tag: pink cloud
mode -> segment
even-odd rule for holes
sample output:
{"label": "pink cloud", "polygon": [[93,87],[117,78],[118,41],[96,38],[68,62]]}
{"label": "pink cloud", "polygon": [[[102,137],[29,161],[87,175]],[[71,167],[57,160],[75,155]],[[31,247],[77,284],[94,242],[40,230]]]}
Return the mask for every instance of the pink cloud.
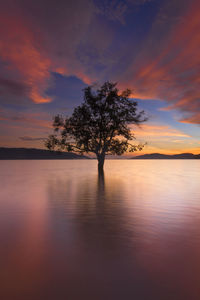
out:
{"label": "pink cloud", "polygon": [[[10,81],[20,78],[21,85],[24,85],[25,93],[30,99],[36,103],[42,103],[51,101],[51,99],[45,96],[44,92],[48,85],[48,81],[50,78],[49,70],[51,63],[49,59],[43,54],[39,51],[35,45],[35,41],[34,36],[32,32],[28,27],[26,23],[21,18],[14,16],[9,15],[4,12],[6,11],[1,11],[0,16],[0,34],[1,38],[0,43],[0,56],[2,61],[6,63],[4,69],[7,76],[11,77]],[[9,79],[4,79],[4,83],[7,81],[9,84]],[[17,85],[14,91],[16,92]]]}
{"label": "pink cloud", "polygon": [[45,2],[39,4],[33,1],[26,1],[14,2],[10,0],[0,4],[0,63],[1,67],[0,76],[0,83],[2,87],[1,94],[5,99],[7,94],[11,94],[12,97],[18,99],[23,96],[31,100],[36,103],[45,103],[53,101],[50,97],[46,95],[46,91],[51,84],[51,72],[56,71],[65,75],[74,75],[81,79],[88,84],[91,83],[90,75],[87,74],[85,65],[77,59],[77,48],[82,39],[86,38],[89,27],[95,11],[92,2],[88,0],[84,1],[60,1],[58,8],[60,9],[55,9],[54,3]]}
{"label": "pink cloud", "polygon": [[[200,110],[200,78],[199,74],[200,70],[200,56],[199,52],[200,46],[200,20],[199,16],[200,4],[197,0],[191,2],[188,8],[180,18],[173,20],[172,25],[172,29],[168,24],[162,23],[158,17],[153,26],[148,39],[143,46],[142,50],[134,59],[130,67],[122,77],[125,85],[134,86],[134,96],[143,99],[155,99],[164,100],[169,103],[168,110],[177,109],[187,114],[189,112],[188,116],[180,121],[200,124],[199,112]],[[173,14],[173,5],[169,7],[168,15]],[[174,0],[173,4],[177,3]]]}

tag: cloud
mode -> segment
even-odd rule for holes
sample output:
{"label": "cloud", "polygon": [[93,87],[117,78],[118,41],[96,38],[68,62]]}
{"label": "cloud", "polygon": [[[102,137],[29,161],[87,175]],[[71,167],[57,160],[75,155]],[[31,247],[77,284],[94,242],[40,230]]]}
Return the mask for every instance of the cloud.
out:
{"label": "cloud", "polygon": [[0,101],[5,103],[5,93],[9,97],[15,99],[19,95],[36,103],[47,103],[53,100],[45,94],[52,81],[51,72],[56,70],[69,75],[75,74],[88,83],[90,80],[76,56],[76,51],[79,44],[86,35],[92,18],[94,14],[93,4],[90,0],[82,1],[60,1],[56,5],[56,10],[54,2],[44,1],[38,5],[38,1],[18,1],[14,2],[10,0],[0,4],[0,64],[1,68],[0,75],[0,85],[4,94]]}
{"label": "cloud", "polygon": [[32,142],[39,141],[43,141],[47,138],[41,137],[35,137],[27,136],[23,136],[18,138],[23,141],[34,141]]}
{"label": "cloud", "polygon": [[[117,57],[117,51],[115,43],[116,28],[109,23],[109,20],[115,20],[120,24],[125,23],[125,18],[132,8],[145,3],[147,1],[125,1],[117,0],[107,1],[77,0],[59,1],[55,7],[55,2],[45,0],[40,2],[34,1],[19,0],[17,1],[8,0],[0,3],[0,86],[1,90],[0,95],[0,103],[26,103],[29,99],[38,104],[43,103],[48,103],[54,100],[53,96],[49,97],[47,93],[48,88],[53,84],[52,72],[57,72],[66,76],[76,76],[88,85],[97,80],[104,80],[111,69],[115,72],[113,68],[115,66]],[[112,48],[114,45],[116,54],[114,54]]]}
{"label": "cloud", "polygon": [[158,14],[148,38],[145,42],[140,53],[134,57],[133,61],[126,73],[122,75],[122,79],[127,86],[127,83],[135,88],[134,93],[135,97],[143,99],[155,99],[164,100],[169,104],[167,108],[169,110],[176,109],[189,116],[181,119],[181,122],[187,122],[200,124],[199,114],[200,110],[200,79],[199,75],[200,67],[200,53],[199,55],[200,41],[199,35],[200,29],[200,22],[199,13],[200,5],[199,1],[192,1],[189,6],[184,5],[185,1],[181,2],[177,0],[172,2],[165,7],[165,23],[161,19],[161,15]]}
{"label": "cloud", "polygon": [[126,18],[127,14],[131,12],[138,6],[140,6],[150,2],[155,1],[156,0],[124,0],[102,0],[100,1],[93,1],[96,5],[96,12],[101,15],[105,17],[109,20],[121,23],[123,25],[127,24],[126,23]]}
{"label": "cloud", "polygon": [[98,3],[97,1],[97,12],[102,15],[107,17],[108,19],[113,21],[117,21],[123,24],[125,24],[125,16],[128,7],[126,1],[108,0],[104,0]]}
{"label": "cloud", "polygon": [[164,138],[167,137],[171,137],[190,138],[191,136],[181,131],[166,125],[162,125],[142,124],[140,128],[134,127],[132,127],[133,133],[135,134],[136,138],[144,137],[145,138],[151,137],[152,140],[152,137],[160,137]]}
{"label": "cloud", "polygon": [[180,121],[183,123],[196,124],[200,124],[200,112],[195,112],[197,113],[191,113],[191,115],[187,117],[181,119]]}
{"label": "cloud", "polygon": [[[11,15],[5,11],[1,10],[0,23],[0,35],[1,39],[0,46],[0,54],[1,60],[5,63],[2,71],[0,85],[9,89],[11,95],[15,95],[16,92],[21,92],[22,95],[27,96],[36,103],[48,102],[52,100],[42,95],[47,86],[50,76],[48,72],[50,65],[50,60],[37,49],[34,34],[24,21],[23,19],[16,16]],[[21,82],[17,84],[16,78],[19,78]],[[5,78],[2,78],[4,74]]]}
{"label": "cloud", "polygon": [[27,91],[27,86],[22,83],[16,80],[8,79],[4,78],[0,78],[0,87],[1,85],[0,96],[5,95],[10,92],[11,94],[20,95],[18,96],[23,96]]}
{"label": "cloud", "polygon": [[24,112],[16,113],[15,111],[5,110],[4,111],[0,111],[0,120],[3,120],[6,125],[4,126],[13,126],[13,122],[15,127],[16,126],[20,126],[31,129],[37,129],[35,128],[42,129],[48,129],[52,128],[52,121],[49,120],[49,115],[41,112],[40,113],[36,113]]}

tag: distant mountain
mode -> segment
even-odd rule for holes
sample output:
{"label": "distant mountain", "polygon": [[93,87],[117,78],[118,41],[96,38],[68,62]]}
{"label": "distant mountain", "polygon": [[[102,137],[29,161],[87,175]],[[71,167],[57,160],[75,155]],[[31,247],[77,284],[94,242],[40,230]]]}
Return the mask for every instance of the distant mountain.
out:
{"label": "distant mountain", "polygon": [[64,152],[54,151],[30,148],[8,148],[0,147],[0,160],[14,160],[21,159],[19,160],[30,159],[57,159],[89,159],[88,157],[79,155],[77,154]]}
{"label": "distant mountain", "polygon": [[153,154],[146,154],[138,156],[136,156],[130,159],[200,159],[200,153],[199,155],[195,155],[190,153],[177,154],[173,155],[168,155],[156,153],[151,153]]}

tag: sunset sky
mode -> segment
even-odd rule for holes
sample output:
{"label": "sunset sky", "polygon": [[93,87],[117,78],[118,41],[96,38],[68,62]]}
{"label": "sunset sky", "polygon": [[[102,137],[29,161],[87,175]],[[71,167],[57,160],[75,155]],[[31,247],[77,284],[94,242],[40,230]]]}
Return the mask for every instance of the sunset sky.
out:
{"label": "sunset sky", "polygon": [[120,89],[129,88],[133,90],[133,98],[137,99],[140,109],[145,109],[150,120],[139,128],[133,127],[138,142],[148,142],[142,153],[160,152],[168,154],[185,152],[200,153],[200,0],[192,0],[64,0],[55,1],[51,0],[8,0],[0,2],[0,146],[13,147],[43,148],[44,140],[52,131],[51,127],[53,115],[57,114],[70,115],[73,108],[83,101],[83,88],[89,84],[100,84],[107,80],[117,82]]}

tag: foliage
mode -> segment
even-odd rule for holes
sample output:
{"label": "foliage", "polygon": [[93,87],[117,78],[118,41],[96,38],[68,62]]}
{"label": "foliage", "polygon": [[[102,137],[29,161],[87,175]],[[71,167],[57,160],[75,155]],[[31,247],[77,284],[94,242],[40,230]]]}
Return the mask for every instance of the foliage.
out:
{"label": "foliage", "polygon": [[145,121],[144,111],[138,112],[137,109],[137,102],[129,99],[132,92],[128,89],[120,93],[116,86],[116,83],[106,82],[99,88],[95,92],[90,85],[84,89],[84,102],[79,106],[75,108],[71,116],[64,119],[63,117],[59,115],[55,116],[53,124],[55,134],[50,136],[46,143],[46,147],[52,150],[56,148],[63,150],[82,153],[95,153],[99,161],[104,162],[105,154],[114,154],[121,155],[126,152],[132,152],[143,149],[143,145],[134,145],[130,142],[135,138],[129,126],[131,124],[138,125]]}

